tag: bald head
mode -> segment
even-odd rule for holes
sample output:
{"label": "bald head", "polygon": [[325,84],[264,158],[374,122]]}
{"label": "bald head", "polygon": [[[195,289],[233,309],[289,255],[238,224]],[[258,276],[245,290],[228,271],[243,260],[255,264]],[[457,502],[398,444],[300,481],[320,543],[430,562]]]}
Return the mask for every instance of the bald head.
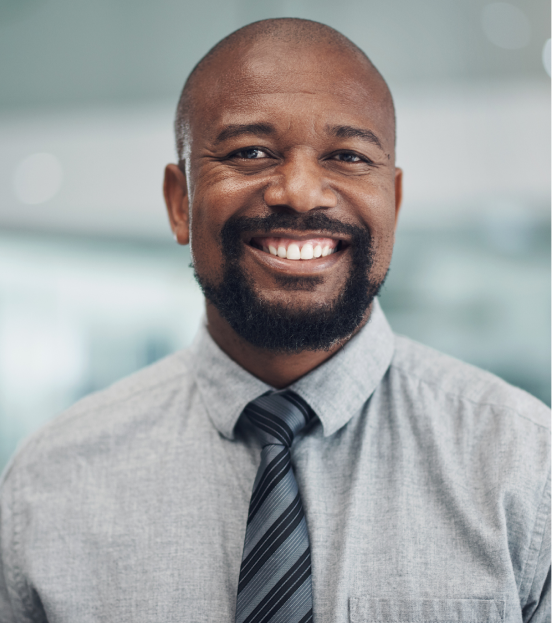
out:
{"label": "bald head", "polygon": [[202,106],[201,101],[209,85],[220,81],[229,70],[239,71],[239,65],[256,49],[267,52],[276,45],[287,54],[300,55],[302,50],[323,50],[330,53],[344,63],[351,63],[355,65],[358,76],[370,84],[369,89],[377,99],[394,139],[395,127],[395,114],[392,96],[382,76],[362,50],[342,34],[329,26],[313,21],[295,18],[280,18],[264,20],[250,24],[235,31],[216,44],[197,64],[190,74],[183,88],[178,105],[175,122],[176,144],[179,162],[183,162],[188,156],[191,131],[195,109]]}

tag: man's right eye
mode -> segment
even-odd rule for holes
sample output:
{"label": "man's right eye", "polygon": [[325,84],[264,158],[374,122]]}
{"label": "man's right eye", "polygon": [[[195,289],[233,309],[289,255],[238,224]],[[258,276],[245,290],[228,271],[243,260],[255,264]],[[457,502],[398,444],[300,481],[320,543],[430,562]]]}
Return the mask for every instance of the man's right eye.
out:
{"label": "man's right eye", "polygon": [[246,148],[233,153],[232,157],[236,158],[247,159],[251,160],[252,159],[257,159],[269,157],[267,153],[263,150],[259,148],[252,147],[250,148]]}

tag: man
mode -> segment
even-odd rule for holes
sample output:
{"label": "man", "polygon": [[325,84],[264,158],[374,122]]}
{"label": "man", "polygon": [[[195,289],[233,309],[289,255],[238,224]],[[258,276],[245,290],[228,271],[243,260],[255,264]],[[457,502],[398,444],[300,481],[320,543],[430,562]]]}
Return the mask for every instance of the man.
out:
{"label": "man", "polygon": [[0,605],[1,621],[157,621],[407,622],[548,621],[550,600],[549,549],[548,411],[539,401],[486,373],[392,334],[375,297],[389,268],[401,196],[401,172],[394,164],[394,113],[391,95],[382,77],[356,45],[326,25],[285,18],[254,23],[225,38],[195,68],[183,89],[176,120],[179,165],[167,165],[164,190],[172,230],[179,244],[191,244],[194,270],[207,298],[205,324],[191,349],[174,355],[73,407],[27,443],[6,471],[2,489]]}

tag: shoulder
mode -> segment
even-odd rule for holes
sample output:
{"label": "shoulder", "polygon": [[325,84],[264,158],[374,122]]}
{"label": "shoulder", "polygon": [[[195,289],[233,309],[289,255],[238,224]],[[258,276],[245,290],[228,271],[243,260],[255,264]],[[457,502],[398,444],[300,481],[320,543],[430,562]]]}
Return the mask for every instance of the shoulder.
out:
{"label": "shoulder", "polygon": [[181,390],[183,386],[192,381],[192,363],[189,351],[183,350],[168,356],[116,382],[105,389],[89,395],[78,402],[53,422],[51,426],[61,425],[64,420],[68,420],[90,412],[95,413],[131,404],[155,404],[161,396],[166,396],[168,392]]}
{"label": "shoulder", "polygon": [[538,399],[521,389],[513,386],[493,374],[449,356],[402,336],[396,336],[396,347],[390,370],[393,375],[410,386],[411,391],[423,392],[427,395],[433,394],[436,400],[447,402],[451,406],[455,404],[482,413],[488,411],[510,418],[524,420],[530,428],[542,429],[545,434],[550,430],[550,409]]}
{"label": "shoulder", "polygon": [[494,375],[403,337],[397,335],[395,353],[388,372],[386,403],[390,405],[397,404],[395,416],[402,426],[412,431],[421,456],[432,464],[434,469],[446,472],[450,480],[461,484],[462,489],[471,496],[478,490],[488,504],[491,499],[514,500],[518,518],[523,525],[544,513],[550,488],[550,409],[540,401],[526,392],[507,383]]}
{"label": "shoulder", "polygon": [[59,415],[26,440],[20,447],[4,471],[3,480],[9,479],[15,471],[39,477],[46,476],[47,469],[76,461],[91,454],[105,452],[117,445],[118,440],[131,442],[133,436],[146,434],[147,429],[156,425],[157,430],[163,431],[163,421],[174,416],[175,409],[170,406],[177,403],[179,413],[186,414],[186,401],[190,400],[193,393],[194,380],[192,372],[193,365],[189,351],[179,351],[117,382],[105,389],[87,396]]}

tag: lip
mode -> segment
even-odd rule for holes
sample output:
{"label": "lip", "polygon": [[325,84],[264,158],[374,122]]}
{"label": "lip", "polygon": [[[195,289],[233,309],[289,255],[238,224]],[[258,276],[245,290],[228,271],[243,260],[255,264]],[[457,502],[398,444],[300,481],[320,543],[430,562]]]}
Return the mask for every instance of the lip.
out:
{"label": "lip", "polygon": [[[244,243],[247,251],[256,262],[264,267],[283,274],[306,275],[317,275],[329,269],[339,262],[347,251],[349,247],[340,250],[327,256],[309,260],[292,260],[284,259],[274,256],[248,244]],[[308,239],[308,237],[297,238],[296,235],[293,239],[297,240]]]}
{"label": "lip", "polygon": [[250,234],[243,238],[244,242],[249,245],[250,241],[254,238],[285,238],[300,241],[318,238],[326,238],[336,240],[349,246],[350,242],[347,237],[333,234],[329,234],[326,232],[321,231],[317,232],[312,231],[303,233],[293,232],[288,232],[281,230],[275,230],[268,233]]}

